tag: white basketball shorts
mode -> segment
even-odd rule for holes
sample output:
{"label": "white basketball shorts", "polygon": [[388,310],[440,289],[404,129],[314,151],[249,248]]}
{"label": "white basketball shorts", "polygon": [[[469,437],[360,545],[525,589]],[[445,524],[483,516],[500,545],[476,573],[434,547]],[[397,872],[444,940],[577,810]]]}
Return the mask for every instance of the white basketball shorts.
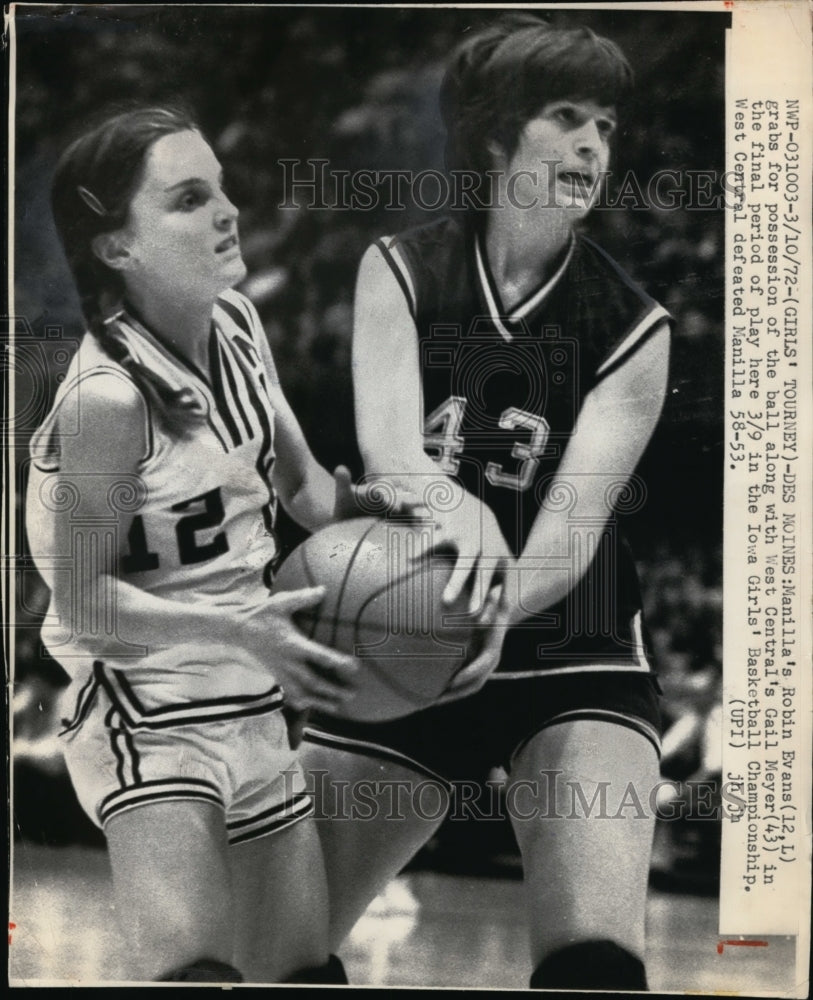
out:
{"label": "white basketball shorts", "polygon": [[229,842],[236,845],[283,829],[313,813],[313,805],[297,755],[290,747],[281,690],[276,684],[263,694],[200,701],[143,710],[125,684],[112,684],[111,673],[97,669],[78,696],[75,715],[60,735],[68,770],[79,801],[94,823],[103,829],[111,818],[139,806],[174,800],[200,800],[223,809]]}

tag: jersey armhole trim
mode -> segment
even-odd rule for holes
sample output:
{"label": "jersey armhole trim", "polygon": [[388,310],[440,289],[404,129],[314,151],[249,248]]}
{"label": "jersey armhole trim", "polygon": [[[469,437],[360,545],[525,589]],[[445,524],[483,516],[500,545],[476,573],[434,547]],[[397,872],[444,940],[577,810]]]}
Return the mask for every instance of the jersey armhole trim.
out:
{"label": "jersey armhole trim", "polygon": [[399,284],[407,302],[411,316],[415,321],[417,314],[417,299],[411,273],[405,257],[394,240],[387,244],[384,237],[375,241],[375,246],[377,246]]}
{"label": "jersey armhole trim", "polygon": [[100,365],[79,374],[67,387],[42,426],[35,432],[29,447],[32,457],[32,463],[38,471],[51,474],[59,472],[61,468],[60,459],[49,457],[51,451],[39,459],[33,454],[43,434],[51,436],[55,434],[59,413],[69,394],[90,378],[105,375],[120,379],[130,385],[142,403],[146,449],[144,455],[137,461],[140,468],[145,467],[155,454],[155,441],[151,408],[148,401],[131,375],[127,372],[111,365]]}
{"label": "jersey armhole trim", "polygon": [[656,303],[631,329],[612,353],[599,367],[596,371],[593,380],[594,385],[599,382],[618,369],[632,357],[664,323],[673,324],[673,319],[666,309]]}
{"label": "jersey armhole trim", "polygon": [[[138,461],[139,468],[143,470],[155,457],[156,449],[153,408],[149,400],[139,388],[137,382],[128,372],[115,369],[105,369],[103,373],[112,374],[130,384],[141,402],[142,408],[146,449],[144,454]],[[88,372],[88,375],[102,374],[102,371]]]}

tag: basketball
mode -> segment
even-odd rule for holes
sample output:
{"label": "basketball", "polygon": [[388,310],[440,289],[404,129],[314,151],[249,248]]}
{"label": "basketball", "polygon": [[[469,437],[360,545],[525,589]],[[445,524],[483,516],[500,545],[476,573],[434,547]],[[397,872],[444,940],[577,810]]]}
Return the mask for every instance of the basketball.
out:
{"label": "basketball", "polygon": [[327,589],[321,605],[295,615],[295,621],[305,634],[317,642],[358,657],[361,665],[355,693],[341,706],[341,718],[357,721],[382,721],[400,717],[433,704],[456,672],[473,659],[480,644],[480,632],[472,626],[468,608],[471,592],[469,583],[453,606],[442,604],[442,595],[454,565],[456,555],[449,549],[430,548],[432,525],[387,521],[370,517],[361,517],[332,524],[311,535],[288,556],[274,579],[274,593],[322,585]]}

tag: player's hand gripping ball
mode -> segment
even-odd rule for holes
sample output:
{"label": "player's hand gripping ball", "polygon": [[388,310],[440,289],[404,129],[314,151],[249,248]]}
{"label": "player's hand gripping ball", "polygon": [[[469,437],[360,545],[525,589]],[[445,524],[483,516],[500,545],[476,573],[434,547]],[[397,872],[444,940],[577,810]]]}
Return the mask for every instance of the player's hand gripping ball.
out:
{"label": "player's hand gripping ball", "polygon": [[442,604],[442,595],[457,557],[453,551],[431,548],[431,526],[361,517],[328,525],[305,540],[286,558],[275,579],[273,592],[325,585],[326,595],[320,606],[297,614],[294,620],[306,635],[318,642],[357,657],[361,663],[353,695],[342,704],[341,717],[356,721],[381,721],[401,717],[430,705],[442,694],[453,675],[474,658],[481,647],[482,630],[476,627],[477,616],[468,613],[471,592],[469,583],[453,606]]}

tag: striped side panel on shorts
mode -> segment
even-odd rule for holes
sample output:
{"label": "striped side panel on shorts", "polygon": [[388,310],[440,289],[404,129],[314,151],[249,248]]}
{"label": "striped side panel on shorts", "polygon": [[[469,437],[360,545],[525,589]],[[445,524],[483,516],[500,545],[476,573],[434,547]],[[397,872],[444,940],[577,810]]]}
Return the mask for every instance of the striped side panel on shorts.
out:
{"label": "striped side panel on shorts", "polygon": [[251,818],[227,822],[227,831],[230,844],[236,844],[259,838],[269,834],[278,832],[314,813],[314,804],[311,796],[305,792],[295,794],[285,802],[263,811]]}
{"label": "striped side panel on shorts", "polygon": [[141,704],[124,671],[107,668],[101,661],[95,661],[94,666],[95,675],[127,727],[157,730],[185,725],[197,725],[210,722],[244,718],[280,710],[284,702],[284,695],[279,685],[273,685],[267,692],[257,695],[208,699],[148,709]]}
{"label": "striped side panel on shorts", "polygon": [[197,800],[209,802],[223,809],[223,803],[217,785],[204,779],[178,777],[174,779],[161,779],[141,782],[112,792],[103,799],[99,807],[99,818],[103,827],[114,816],[133,808],[148,804],[177,800]]}
{"label": "striped side panel on shorts", "polygon": [[116,761],[116,776],[121,788],[141,784],[140,759],[139,754],[135,746],[131,732],[123,728],[122,718],[114,704],[108,710],[105,716],[105,725],[109,740],[112,753]]}
{"label": "striped side panel on shorts", "polygon": [[74,713],[70,718],[62,718],[61,723],[63,728],[58,735],[64,735],[80,727],[84,721],[93,704],[95,696],[99,688],[99,681],[92,672],[77,695]]}

